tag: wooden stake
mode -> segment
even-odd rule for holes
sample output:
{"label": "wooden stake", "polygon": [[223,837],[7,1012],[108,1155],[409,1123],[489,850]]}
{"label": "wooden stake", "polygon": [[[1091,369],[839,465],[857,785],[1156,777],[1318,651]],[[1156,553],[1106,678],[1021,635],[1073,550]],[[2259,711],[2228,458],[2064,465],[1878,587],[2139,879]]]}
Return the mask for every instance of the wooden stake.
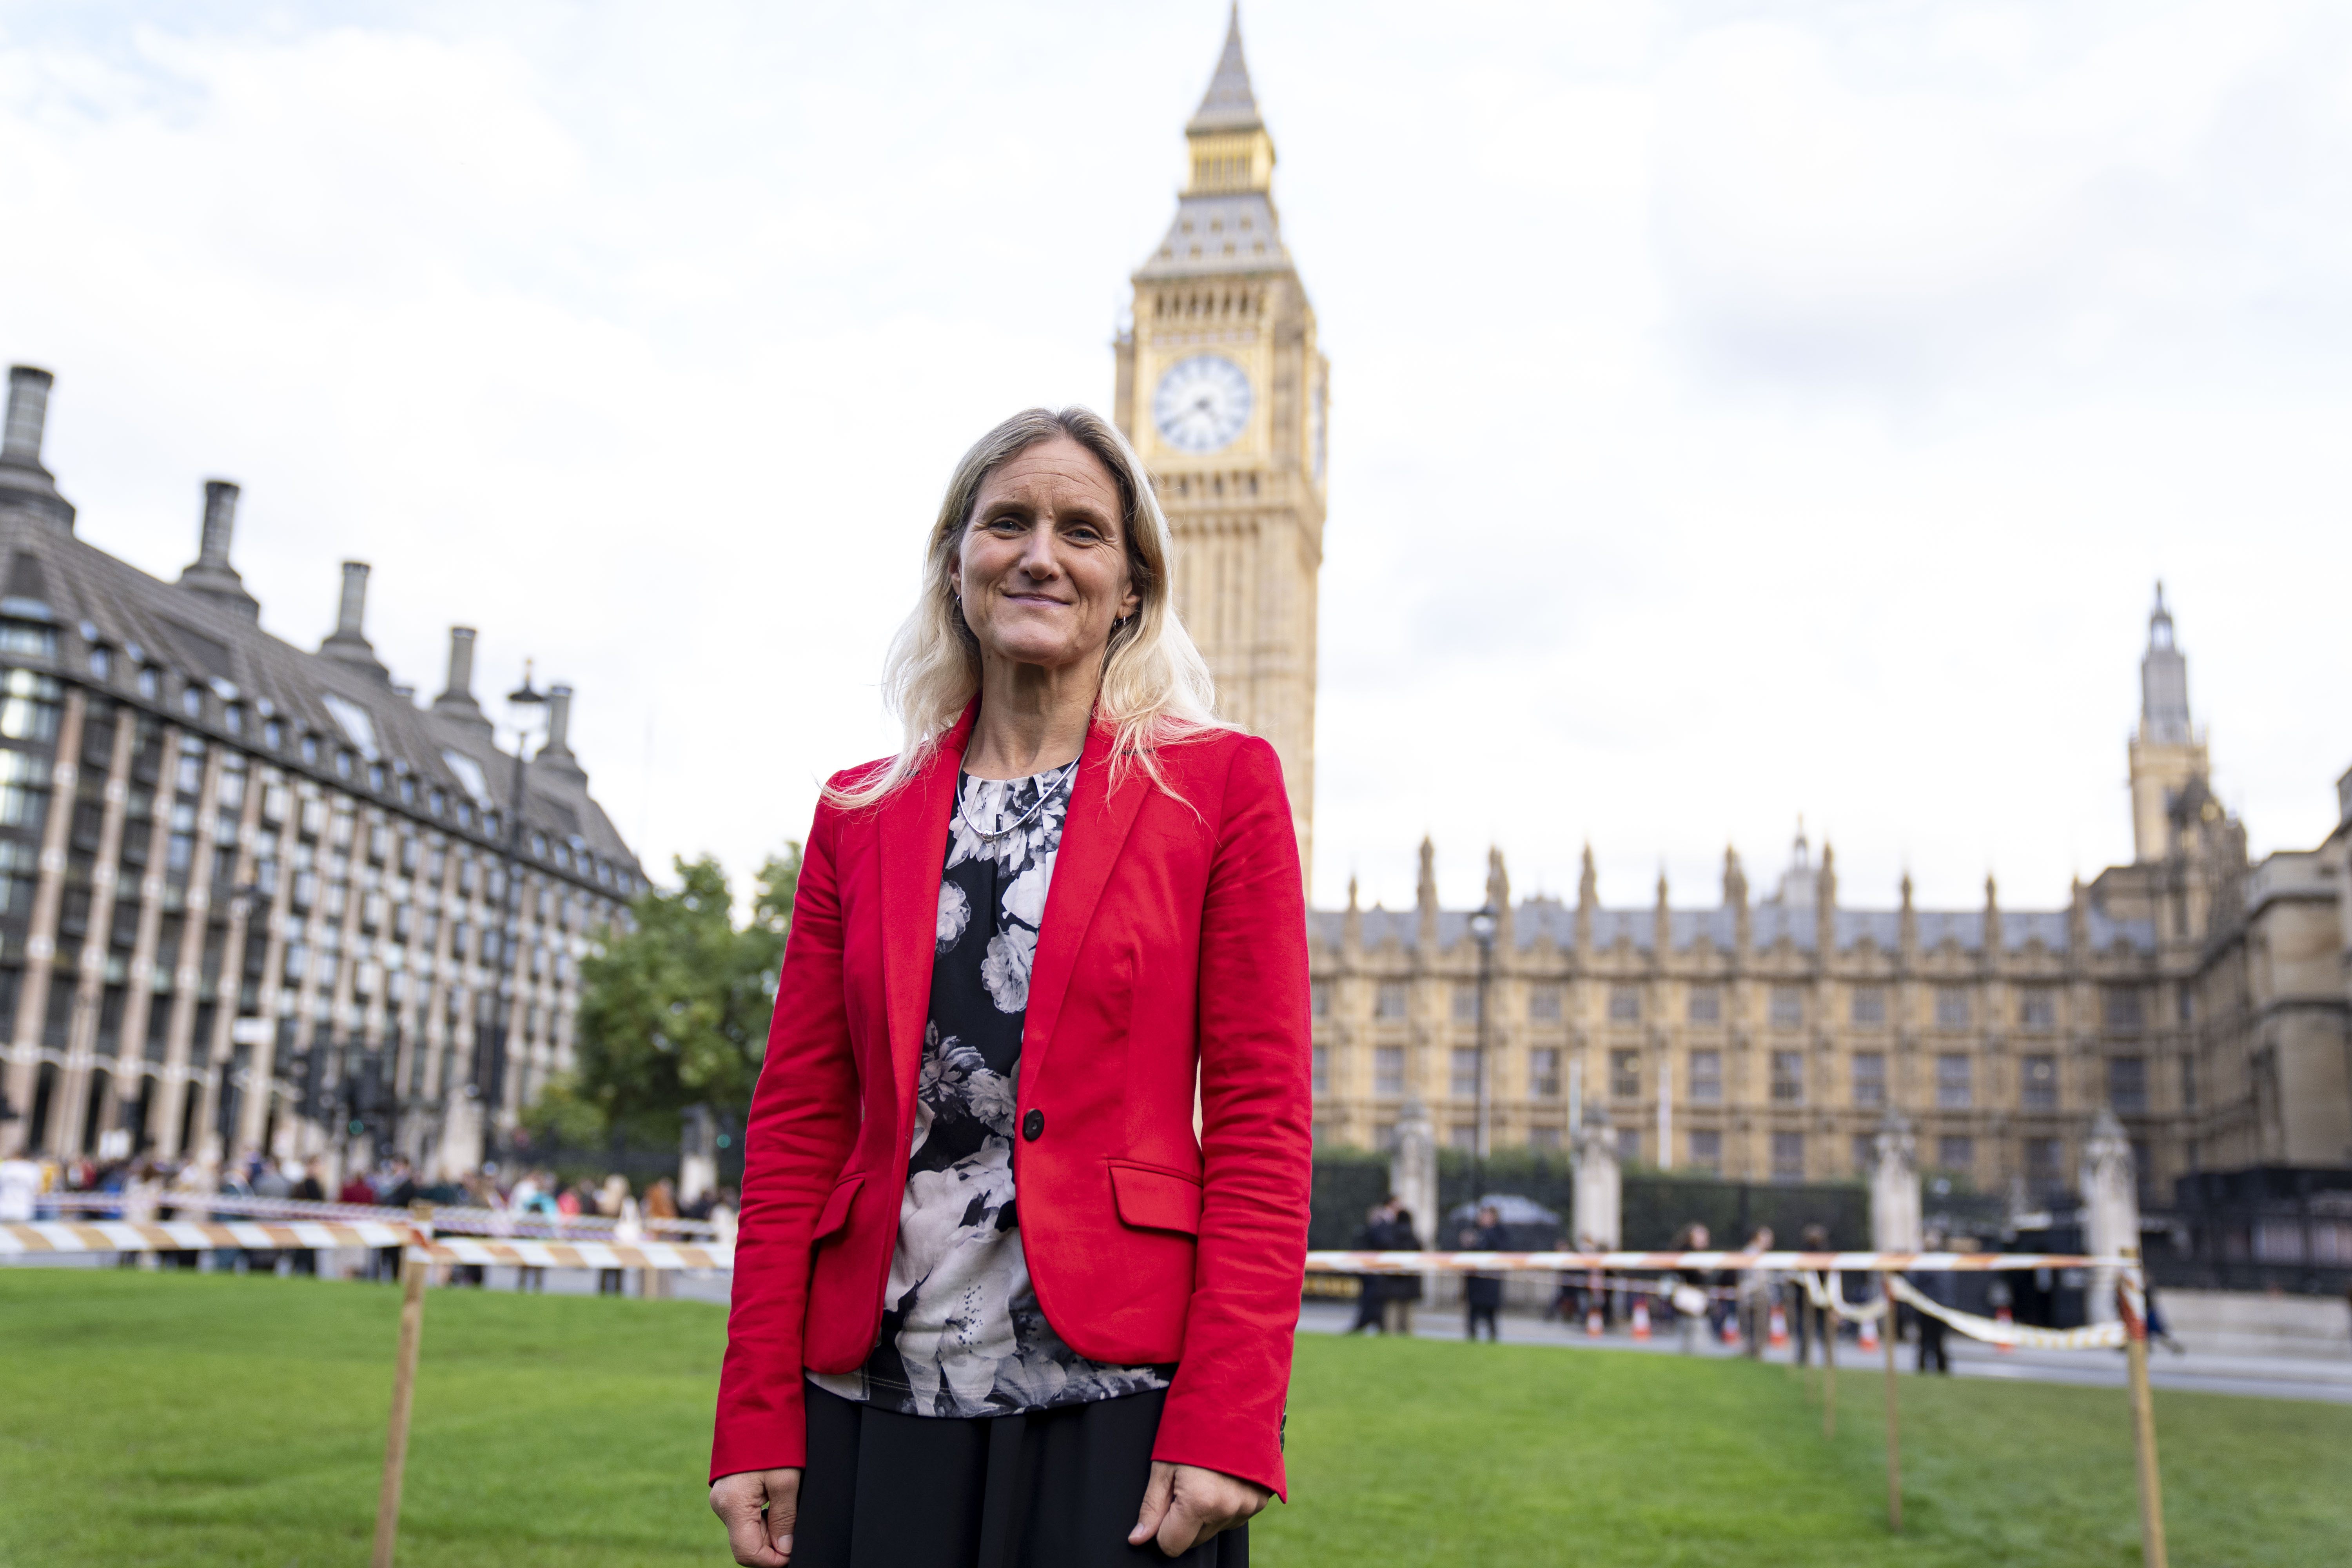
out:
{"label": "wooden stake", "polygon": [[393,1568],[420,1338],[427,1264],[413,1251],[405,1253],[402,1270],[403,1296],[395,1374],[371,1564],[371,1568]]}
{"label": "wooden stake", "polygon": [[1821,1322],[1821,1342],[1822,1349],[1825,1398],[1824,1408],[1824,1437],[1831,1439],[1835,1437],[1837,1389],[1835,1351],[1836,1317],[1829,1308],[1817,1309]]}
{"label": "wooden stake", "polygon": [[1891,1531],[1898,1534],[1902,1527],[1902,1504],[1899,1458],[1898,1389],[1896,1368],[1896,1347],[1898,1320],[1891,1290],[1882,1278],[1882,1299],[1887,1303],[1881,1339],[1885,1352],[1885,1369],[1888,1500]]}
{"label": "wooden stake", "polygon": [[[2126,1351],[2142,1526],[2144,1568],[2167,1568],[2168,1561],[2147,1361],[2147,1324],[2125,1292],[2120,1278],[2117,1286],[2118,1306],[2127,1330]],[[2122,1248],[2126,1257],[2137,1257],[2136,1248]]]}

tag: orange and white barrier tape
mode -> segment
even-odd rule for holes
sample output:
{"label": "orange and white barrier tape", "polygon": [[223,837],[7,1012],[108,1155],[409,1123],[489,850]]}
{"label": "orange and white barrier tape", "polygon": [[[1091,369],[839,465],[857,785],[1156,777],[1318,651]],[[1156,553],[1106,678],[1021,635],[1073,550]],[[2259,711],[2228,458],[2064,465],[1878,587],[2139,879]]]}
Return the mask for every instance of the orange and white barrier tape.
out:
{"label": "orange and white barrier tape", "polygon": [[416,1238],[416,1228],[408,1223],[240,1222],[142,1222],[95,1220],[0,1224],[0,1258],[92,1253],[186,1251],[223,1248],[263,1250],[404,1247]]}
{"label": "orange and white barrier tape", "polygon": [[1989,1253],[1811,1252],[1483,1252],[1339,1251],[1309,1251],[1305,1264],[1309,1272],[1415,1274],[1435,1272],[1548,1272],[1579,1270],[1733,1270],[1750,1269],[1878,1272],[1923,1271],[1981,1272],[2048,1268],[2126,1268],[2129,1260],[2122,1258]]}
{"label": "orange and white barrier tape", "polygon": [[1887,1281],[1895,1297],[1920,1312],[1935,1318],[1972,1339],[2000,1345],[2039,1349],[2065,1350],[2124,1348],[2128,1331],[2126,1321],[2117,1321],[2069,1330],[2056,1330],[2025,1327],[1958,1310],[1934,1301],[1899,1275],[1890,1275]]}
{"label": "orange and white barrier tape", "polygon": [[731,1248],[654,1243],[625,1244],[593,1242],[499,1241],[459,1237],[441,1237],[412,1247],[411,1254],[434,1264],[506,1265],[532,1268],[577,1268],[654,1269],[731,1269]]}

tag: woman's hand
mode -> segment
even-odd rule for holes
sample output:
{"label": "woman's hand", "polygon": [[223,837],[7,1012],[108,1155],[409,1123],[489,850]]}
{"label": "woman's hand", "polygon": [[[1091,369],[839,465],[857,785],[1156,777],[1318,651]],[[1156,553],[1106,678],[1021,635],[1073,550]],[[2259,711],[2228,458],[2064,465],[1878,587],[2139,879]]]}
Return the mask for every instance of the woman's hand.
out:
{"label": "woman's hand", "polygon": [[1164,1555],[1173,1557],[1264,1510],[1272,1497],[1271,1491],[1254,1483],[1203,1468],[1154,1461],[1137,1522],[1127,1540],[1134,1546],[1154,1540]]}
{"label": "woman's hand", "polygon": [[730,1544],[738,1563],[749,1568],[777,1568],[790,1562],[802,1471],[798,1468],[779,1468],[761,1471],[747,1471],[723,1476],[710,1485],[710,1506],[727,1528]]}

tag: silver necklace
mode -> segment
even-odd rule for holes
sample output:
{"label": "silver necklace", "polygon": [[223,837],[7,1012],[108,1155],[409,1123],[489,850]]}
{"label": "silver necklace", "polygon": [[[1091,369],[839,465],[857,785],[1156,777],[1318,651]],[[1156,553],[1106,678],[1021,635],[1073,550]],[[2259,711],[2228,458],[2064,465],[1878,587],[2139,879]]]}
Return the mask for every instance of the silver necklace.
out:
{"label": "silver necklace", "polygon": [[980,838],[992,840],[1008,835],[1021,827],[1039,813],[1069,779],[1078,764],[1078,759],[1065,766],[1053,784],[1042,790],[1038,799],[1014,821],[992,832],[981,829],[971,821],[961,789],[958,793],[957,815],[968,830]]}

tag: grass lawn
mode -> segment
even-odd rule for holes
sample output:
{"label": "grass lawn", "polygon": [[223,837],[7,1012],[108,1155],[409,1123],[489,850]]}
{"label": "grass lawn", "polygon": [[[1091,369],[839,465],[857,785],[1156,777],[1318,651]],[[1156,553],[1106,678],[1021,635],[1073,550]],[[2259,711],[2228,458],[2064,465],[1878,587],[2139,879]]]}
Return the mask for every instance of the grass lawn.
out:
{"label": "grass lawn", "polygon": [[[1827,1442],[1785,1368],[1559,1350],[1307,1337],[1300,1343],[1288,1430],[1294,1498],[1253,1528],[1261,1563],[1873,1564],[2130,1564],[2138,1557],[2127,1416],[2119,1393],[2070,1387],[1904,1379],[1906,1535],[1885,1536],[1877,1377],[1844,1375],[1840,1439]],[[356,1283],[0,1268],[0,1563],[11,1568],[154,1560],[186,1568],[362,1563],[367,1557],[395,1330],[396,1291]],[[429,1296],[400,1560],[414,1565],[728,1563],[722,1538],[702,1502],[709,1413],[723,1331],[720,1311],[702,1304],[443,1292]],[[2308,1564],[2343,1561],[2352,1532],[2352,1407],[2162,1393],[2157,1395],[2173,1560],[2188,1565]]]}

